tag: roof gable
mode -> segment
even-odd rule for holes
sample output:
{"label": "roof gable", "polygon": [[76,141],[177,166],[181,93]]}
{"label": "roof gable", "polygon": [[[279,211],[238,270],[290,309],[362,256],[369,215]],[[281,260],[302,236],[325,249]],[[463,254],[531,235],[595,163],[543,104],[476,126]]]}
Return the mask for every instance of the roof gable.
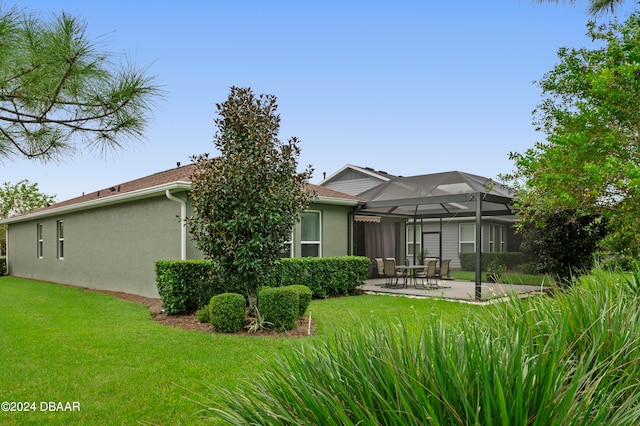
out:
{"label": "roof gable", "polygon": [[349,164],[348,164],[321,181],[318,185],[324,186],[332,182],[337,182],[345,180],[361,179],[366,178],[374,178],[383,182],[386,181],[395,176],[382,171],[377,171],[368,167],[361,167]]}

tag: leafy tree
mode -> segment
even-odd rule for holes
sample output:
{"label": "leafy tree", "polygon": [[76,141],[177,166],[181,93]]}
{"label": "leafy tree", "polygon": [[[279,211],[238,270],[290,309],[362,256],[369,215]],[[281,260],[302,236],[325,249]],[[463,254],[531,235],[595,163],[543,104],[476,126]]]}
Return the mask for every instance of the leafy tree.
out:
{"label": "leafy tree", "polygon": [[[622,4],[626,0],[589,0],[589,13],[594,16],[595,16],[607,13],[613,13],[617,10],[618,6]],[[536,0],[540,3],[557,3],[564,2],[575,3],[575,0]]]}
{"label": "leafy tree", "polygon": [[544,99],[535,113],[537,127],[546,133],[548,141],[536,143],[534,147],[523,153],[510,153],[517,169],[511,174],[502,177],[514,185],[517,193],[516,200],[525,221],[540,222],[556,213],[571,212],[567,220],[578,224],[581,217],[602,217],[607,226],[607,233],[601,243],[603,247],[633,256],[640,254],[640,70],[640,16],[633,14],[625,23],[597,26],[592,22],[588,24],[589,35],[601,47],[573,49],[561,48],[558,54],[560,61],[540,82]]}
{"label": "leafy tree", "polygon": [[[46,206],[55,202],[55,196],[47,195],[40,192],[37,183],[32,183],[27,180],[22,180],[17,183],[13,184],[6,182],[0,187],[0,219],[4,219]],[[5,225],[0,225],[0,253],[4,253],[6,249],[5,230]]]}
{"label": "leafy tree", "polygon": [[217,274],[235,285],[240,284],[246,288],[252,310],[256,307],[257,293],[277,260],[284,243],[289,239],[294,225],[306,208],[312,195],[305,189],[312,172],[310,165],[302,172],[297,171],[299,153],[298,139],[294,137],[284,144],[277,138],[280,122],[275,95],[254,95],[251,89],[232,87],[228,99],[217,107],[219,117],[215,121],[218,128],[214,142],[221,155],[211,159],[208,154],[195,156],[196,169],[193,174],[191,196],[195,214],[190,220],[190,232],[197,245],[213,263]]}
{"label": "leafy tree", "polygon": [[49,22],[35,16],[14,10],[0,13],[0,117],[0,160],[15,158],[39,159],[43,161],[61,159],[71,154],[80,146],[101,151],[121,147],[126,140],[141,137],[148,120],[147,115],[155,98],[161,94],[153,79],[131,65],[120,66],[108,55],[87,39],[85,23],[63,12]]}
{"label": "leafy tree", "polygon": [[532,259],[536,259],[536,269],[540,272],[552,274],[558,283],[565,284],[570,283],[573,276],[578,276],[593,266],[594,254],[606,231],[606,223],[601,217],[585,216],[576,216],[573,212],[565,211],[551,214],[541,219],[536,226],[530,223],[525,224],[522,230],[522,236],[521,251],[532,255]]}

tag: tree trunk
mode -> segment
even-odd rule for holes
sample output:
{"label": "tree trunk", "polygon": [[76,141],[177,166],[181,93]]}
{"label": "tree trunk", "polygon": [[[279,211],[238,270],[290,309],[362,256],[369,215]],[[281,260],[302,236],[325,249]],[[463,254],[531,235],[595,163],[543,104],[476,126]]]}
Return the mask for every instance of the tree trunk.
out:
{"label": "tree trunk", "polygon": [[248,295],[249,307],[249,315],[253,316],[256,314],[257,308],[257,300],[258,298],[257,293],[255,289],[248,288],[247,291]]}

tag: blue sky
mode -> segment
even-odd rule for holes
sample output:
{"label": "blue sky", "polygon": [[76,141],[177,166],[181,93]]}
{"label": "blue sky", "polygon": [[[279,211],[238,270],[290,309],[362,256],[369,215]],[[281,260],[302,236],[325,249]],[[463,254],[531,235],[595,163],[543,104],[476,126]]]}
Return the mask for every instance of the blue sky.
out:
{"label": "blue sky", "polygon": [[[282,142],[296,135],[301,141],[301,165],[311,164],[315,170],[313,184],[349,163],[404,176],[458,170],[493,178],[514,168],[508,157],[510,151],[522,152],[545,136],[534,131],[531,113],[540,100],[540,90],[534,83],[555,65],[557,48],[589,46],[591,42],[586,36],[587,2],[578,0],[576,5],[539,4],[531,0],[433,2],[419,1],[220,1],[144,2],[130,1],[89,2],[81,0],[21,0],[14,3],[3,2],[4,9],[14,5],[48,17],[63,10],[86,20],[89,37],[103,42],[108,50],[125,56],[139,67],[148,67],[167,94],[154,113],[144,141],[104,157],[85,151],[60,164],[10,160],[0,165],[0,182],[27,179],[38,183],[43,193],[56,194],[59,201],[174,167],[178,161],[187,164],[191,155],[216,152],[213,144],[215,104],[226,99],[230,86],[249,86],[257,93],[269,93],[278,96]],[[636,3],[629,0],[617,15],[623,20]]]}

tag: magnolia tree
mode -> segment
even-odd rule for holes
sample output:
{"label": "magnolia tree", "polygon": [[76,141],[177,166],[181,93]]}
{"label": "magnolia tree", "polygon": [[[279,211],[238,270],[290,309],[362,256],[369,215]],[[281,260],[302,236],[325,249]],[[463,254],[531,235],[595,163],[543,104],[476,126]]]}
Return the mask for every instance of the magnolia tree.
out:
{"label": "magnolia tree", "polygon": [[545,97],[536,112],[536,123],[546,135],[546,140],[523,153],[510,153],[517,170],[505,177],[517,190],[516,200],[525,221],[541,224],[560,213],[566,223],[578,224],[586,218],[596,218],[607,227],[599,247],[637,257],[640,253],[640,17],[636,12],[626,22],[600,26],[590,23],[588,27],[589,36],[598,43],[596,47],[575,49],[564,48],[559,51],[559,63],[539,81]]}
{"label": "magnolia tree", "polygon": [[244,286],[248,295],[251,310],[255,310],[258,292],[271,268],[278,260],[284,243],[290,239],[293,227],[305,210],[312,195],[305,187],[313,171],[310,166],[298,173],[299,141],[293,137],[283,144],[278,138],[280,118],[277,112],[276,96],[270,95],[255,95],[250,88],[232,87],[228,99],[217,106],[219,117],[214,121],[218,129],[213,142],[221,155],[212,159],[206,154],[193,157],[196,167],[192,177],[191,197],[195,215],[189,219],[190,232],[197,245],[213,263],[215,272],[234,286]]}
{"label": "magnolia tree", "polygon": [[0,13],[0,160],[16,158],[38,159],[43,161],[64,159],[80,147],[97,150],[103,153],[109,149],[121,147],[127,140],[140,138],[149,120],[148,114],[155,98],[161,94],[158,88],[144,70],[137,69],[130,65],[119,66],[113,57],[88,40],[83,22],[65,13],[56,16],[50,21],[14,10]]}
{"label": "magnolia tree", "polygon": [[[0,188],[0,219],[4,219],[46,206],[55,202],[55,197],[41,193],[38,187],[37,183],[32,183],[27,180],[22,180],[15,184],[5,182]],[[6,245],[4,227],[0,224],[0,254],[5,253]]]}

